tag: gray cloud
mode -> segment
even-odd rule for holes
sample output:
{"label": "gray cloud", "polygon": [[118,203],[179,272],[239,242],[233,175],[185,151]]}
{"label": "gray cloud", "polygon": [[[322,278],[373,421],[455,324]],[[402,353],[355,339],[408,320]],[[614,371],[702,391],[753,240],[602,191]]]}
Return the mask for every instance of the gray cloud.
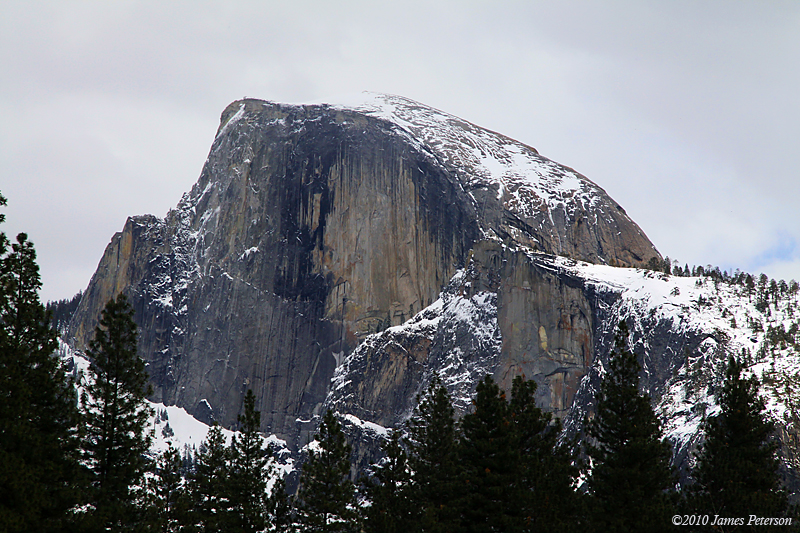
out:
{"label": "gray cloud", "polygon": [[800,83],[800,6],[793,2],[454,2],[404,2],[402,6],[371,2],[297,2],[7,2],[0,25],[0,190],[9,198],[7,233],[26,230],[38,247],[46,299],[67,297],[85,286],[113,232],[120,230],[127,216],[142,213],[164,214],[197,179],[214,135],[221,110],[232,100],[246,96],[293,102],[317,100],[341,93],[371,90],[405,95],[531,144],[546,155],[587,175],[618,200],[664,253],[689,264],[714,264],[800,280],[800,227],[796,199],[800,189],[800,104],[795,94]]}

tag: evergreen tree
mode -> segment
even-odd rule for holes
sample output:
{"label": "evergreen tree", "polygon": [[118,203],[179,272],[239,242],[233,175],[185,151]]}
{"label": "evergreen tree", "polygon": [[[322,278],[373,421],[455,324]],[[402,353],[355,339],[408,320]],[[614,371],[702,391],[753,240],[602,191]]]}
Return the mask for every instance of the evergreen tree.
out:
{"label": "evergreen tree", "polygon": [[47,302],[46,309],[51,315],[51,319],[52,327],[57,331],[59,335],[66,335],[66,331],[70,321],[76,310],[82,297],[82,292],[80,291],[70,299],[63,299],[52,302]]}
{"label": "evergreen tree", "polygon": [[459,464],[465,493],[460,503],[461,531],[470,532],[520,531],[529,506],[526,487],[522,486],[521,455],[516,447],[513,422],[505,395],[488,374],[478,385],[474,412],[463,416],[461,422],[462,438],[459,443]]}
{"label": "evergreen tree", "polygon": [[461,502],[462,531],[565,531],[574,520],[576,511],[576,496],[572,488],[572,477],[578,473],[572,468],[570,455],[555,445],[561,425],[552,423],[551,415],[536,407],[534,398],[536,384],[519,376],[513,380],[511,402],[507,401],[505,393],[496,385],[489,375],[478,385],[474,413],[465,415],[461,421],[462,435],[459,445],[459,461],[466,493]]}
{"label": "evergreen tree", "polygon": [[[64,528],[69,509],[78,502],[79,459],[77,434],[78,416],[74,389],[54,351],[57,347],[56,333],[50,326],[50,317],[37,297],[41,284],[34,248],[24,233],[19,234],[9,254],[7,237],[0,232],[0,531],[52,531]],[[5,205],[5,199],[0,195],[0,205]]]}
{"label": "evergreen tree", "polygon": [[248,389],[244,401],[244,414],[239,416],[239,435],[232,438],[230,450],[230,469],[229,473],[230,501],[233,526],[238,531],[250,533],[264,530],[268,522],[269,496],[267,492],[267,484],[272,470],[270,466],[270,452],[264,449],[264,440],[260,433],[260,412],[255,409],[255,397],[252,391]]}
{"label": "evergreen tree", "polygon": [[145,529],[148,533],[175,533],[184,531],[189,522],[189,502],[183,475],[183,461],[177,449],[171,446],[156,459],[154,476],[147,481],[144,507],[145,511]]}
{"label": "evergreen tree", "polygon": [[758,395],[758,383],[755,377],[743,378],[741,374],[743,367],[742,362],[731,356],[727,367],[726,378],[718,398],[721,409],[721,414],[706,420],[703,427],[706,438],[697,456],[697,462],[694,472],[695,483],[690,490],[691,507],[706,510],[709,514],[730,517],[746,516],[752,514],[769,517],[781,517],[788,516],[787,496],[780,483],[776,453],[777,445],[771,438],[775,426],[765,415],[765,405]]}
{"label": "evergreen tree", "polygon": [[391,433],[389,440],[384,444],[383,449],[386,455],[382,463],[375,466],[373,473],[374,479],[365,482],[365,494],[372,504],[364,509],[365,519],[364,527],[366,532],[383,533],[396,533],[408,531],[410,524],[414,523],[415,511],[409,492],[410,488],[411,475],[408,465],[408,458],[401,441],[402,433],[396,430]]}
{"label": "evergreen tree", "polygon": [[410,529],[429,532],[456,531],[459,525],[458,511],[455,503],[460,498],[461,492],[457,477],[458,472],[456,450],[456,426],[451,398],[439,377],[435,376],[424,395],[418,396],[415,411],[407,423],[409,456],[409,465],[413,473],[412,482],[412,497],[419,516],[417,523]]}
{"label": "evergreen tree", "polygon": [[87,353],[92,363],[90,368],[91,378],[82,398],[86,434],[84,448],[92,475],[92,494],[90,500],[94,507],[89,520],[93,527],[121,530],[130,528],[137,519],[131,489],[141,483],[147,464],[146,456],[151,438],[145,431],[151,411],[144,400],[148,387],[144,363],[137,353],[136,325],[133,320],[133,312],[124,295],[120,295],[105,306]]}
{"label": "evergreen tree", "polygon": [[264,448],[264,440],[260,433],[260,412],[255,409],[255,397],[249,389],[243,403],[243,414],[239,416],[239,434],[233,437],[229,447],[219,425],[212,427],[206,440],[195,455],[194,468],[189,476],[188,491],[193,510],[191,524],[186,530],[201,532],[232,531],[243,532],[264,530],[268,527],[273,531],[288,531],[291,521],[291,511],[283,478],[276,479],[272,491],[268,492],[269,479],[274,473],[271,463],[271,451]]}
{"label": "evergreen tree", "polygon": [[509,412],[514,433],[514,445],[519,455],[521,486],[527,489],[527,505],[523,506],[524,531],[566,531],[581,530],[581,520],[583,516],[582,501],[572,486],[579,473],[568,447],[569,443],[559,444],[558,440],[561,432],[560,420],[553,421],[551,413],[546,413],[536,406],[535,397],[537,386],[534,381],[527,381],[521,376],[517,376],[512,383],[511,400],[509,406]]}
{"label": "evergreen tree", "polygon": [[206,441],[201,444],[195,457],[195,467],[189,478],[189,498],[191,503],[192,515],[190,531],[206,533],[212,533],[223,531],[229,526],[231,505],[228,479],[230,467],[230,450],[226,444],[226,440],[219,425],[215,425],[209,430]]}
{"label": "evergreen tree", "polygon": [[315,437],[316,445],[309,447],[309,457],[303,466],[297,498],[297,507],[298,517],[306,532],[349,532],[358,530],[356,522],[356,502],[354,485],[349,479],[351,447],[346,443],[344,434],[338,421],[332,411],[328,410],[324,416]]}
{"label": "evergreen tree", "polygon": [[615,347],[599,392],[595,417],[589,425],[589,433],[596,443],[587,450],[593,464],[588,482],[592,499],[592,518],[597,531],[612,532],[656,531],[672,528],[670,518],[674,513],[668,492],[674,485],[670,462],[671,451],[667,443],[662,440],[660,427],[648,396],[639,393],[639,380],[640,366],[635,356],[626,346],[628,331],[625,322],[621,322],[615,338]]}
{"label": "evergreen tree", "polygon": [[289,532],[294,531],[293,525],[294,525],[291,501],[286,489],[286,483],[284,477],[278,476],[273,485],[268,502],[268,506],[272,522],[270,531],[279,532]]}

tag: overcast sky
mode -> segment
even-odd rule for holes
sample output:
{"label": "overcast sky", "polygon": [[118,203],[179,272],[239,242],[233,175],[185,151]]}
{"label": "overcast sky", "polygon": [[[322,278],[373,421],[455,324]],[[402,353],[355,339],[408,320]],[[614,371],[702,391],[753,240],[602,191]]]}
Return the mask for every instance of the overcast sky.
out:
{"label": "overcast sky", "polygon": [[687,264],[709,264],[800,281],[800,2],[674,1],[649,2],[499,1],[352,2],[344,1],[184,2],[1,1],[0,8],[0,190],[8,198],[6,234],[26,231],[36,246],[44,284],[42,300],[66,298],[85,288],[108,242],[130,215],[150,213],[163,217],[198,178],[226,104],[244,96],[298,103],[366,90],[403,95],[517,139],[589,177],[618,201],[664,254]]}

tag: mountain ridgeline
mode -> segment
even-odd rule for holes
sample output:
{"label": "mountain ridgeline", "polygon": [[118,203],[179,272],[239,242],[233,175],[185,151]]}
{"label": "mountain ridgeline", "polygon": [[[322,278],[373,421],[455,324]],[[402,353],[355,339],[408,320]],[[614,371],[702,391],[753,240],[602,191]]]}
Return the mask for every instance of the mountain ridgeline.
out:
{"label": "mountain ridgeline", "polygon": [[[675,462],[682,463],[697,440],[696,414],[673,411],[676,391],[690,379],[699,382],[694,367],[709,369],[694,392],[714,382],[726,349],[742,350],[728,324],[713,328],[696,317],[691,298],[704,298],[702,279],[660,277],[637,268],[663,260],[658,251],[619,205],[587,178],[538,154],[534,148],[400,96],[365,94],[352,105],[291,105],[251,99],[234,102],[223,111],[220,126],[198,182],[163,219],[151,215],[131,217],[110,242],[69,324],[67,339],[77,350],[85,350],[105,302],[123,292],[133,305],[140,330],[139,350],[147,365],[155,401],[182,406],[200,420],[234,427],[247,389],[253,389],[263,431],[279,435],[295,450],[307,443],[328,406],[346,415],[356,454],[365,465],[376,453],[374,425],[394,428],[410,415],[418,395],[437,373],[452,394],[458,412],[467,412],[477,383],[488,373],[505,389],[520,374],[537,382],[537,403],[564,419],[567,432],[579,432],[584,416],[592,410],[594,394],[620,318],[633,319],[631,344],[643,354],[643,384],[665,420],[680,425],[671,438],[679,444]],[[702,308],[718,317],[734,300],[721,300],[717,289],[719,311]]]}
{"label": "mountain ridgeline", "polygon": [[[633,266],[659,254],[639,229],[602,190],[583,177],[538,155],[533,149],[448,116],[436,145],[374,111],[327,106],[293,106],[253,100],[232,103],[222,115],[221,125],[198,183],[163,220],[152,216],[132,217],[109,244],[72,320],[70,331],[76,348],[84,348],[105,302],[121,291],[133,301],[141,331],[140,349],[147,362],[157,401],[180,404],[202,418],[233,425],[247,387],[256,392],[265,428],[290,438],[322,408],[335,368],[366,336],[403,323],[434,302],[456,272],[474,261],[476,245],[493,246],[516,237],[546,253],[562,253],[583,260]],[[491,175],[478,163],[472,168],[453,165],[476,150],[498,160],[512,149],[558,185],[559,197],[541,199],[526,178]],[[418,127],[430,128],[430,109],[397,97],[375,97],[374,107],[421,116]],[[585,303],[580,313],[586,320],[583,365],[591,362],[591,309]],[[558,327],[558,304],[549,313],[543,328]],[[420,383],[410,380],[398,394],[413,396]],[[543,294],[529,306],[534,313],[549,299]],[[530,310],[514,308],[509,327]],[[475,146],[450,144],[473,137]]]}

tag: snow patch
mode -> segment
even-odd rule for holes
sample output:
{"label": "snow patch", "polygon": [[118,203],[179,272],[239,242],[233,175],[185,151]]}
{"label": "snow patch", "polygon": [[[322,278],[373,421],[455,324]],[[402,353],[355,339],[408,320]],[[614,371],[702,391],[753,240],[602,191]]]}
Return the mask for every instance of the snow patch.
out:
{"label": "snow patch", "polygon": [[244,117],[246,104],[243,102],[241,102],[239,108],[235,114],[229,118],[219,131],[215,138],[215,139],[223,135],[228,129],[234,125]]}
{"label": "snow patch", "polygon": [[348,423],[357,427],[363,431],[384,438],[388,438],[390,431],[388,428],[372,422],[362,420],[351,414],[347,414],[342,418]]}
{"label": "snow patch", "polygon": [[[144,400],[152,413],[148,423],[148,430],[152,438],[149,455],[155,457],[172,447],[182,453],[187,448],[194,454],[207,437],[210,426],[196,419],[182,407]],[[273,475],[267,484],[270,491],[278,476],[284,477],[295,468],[287,442],[276,435],[272,434],[264,437],[264,446],[272,450]],[[91,362],[80,352],[75,351],[59,337],[58,355],[72,370],[79,396],[87,385],[90,378],[89,368]],[[230,444],[232,437],[239,433],[221,427],[226,444]],[[206,400],[202,400],[207,406],[211,409]]]}
{"label": "snow patch", "polygon": [[[686,453],[702,440],[702,423],[706,418],[715,416],[721,412],[714,393],[721,386],[729,355],[746,356],[745,376],[756,376],[760,383],[760,396],[765,403],[767,415],[779,424],[800,424],[800,356],[792,345],[771,344],[766,333],[770,329],[788,331],[798,320],[795,316],[800,310],[797,293],[775,298],[759,309],[757,291],[742,285],[704,277],[688,277],[672,276],[648,270],[597,265],[529,252],[539,265],[567,272],[582,279],[599,293],[610,292],[619,296],[607,314],[627,321],[631,331],[646,344],[649,333],[641,329],[643,325],[657,323],[668,326],[678,336],[704,338],[693,352],[680,355],[660,397],[652,395],[656,403],[656,411],[662,420],[665,437],[672,443],[676,454]],[[601,363],[598,357],[594,371],[602,374]],[[648,352],[650,347],[645,344],[637,352]],[[588,375],[581,386],[588,386]]]}
{"label": "snow patch", "polygon": [[574,171],[542,156],[533,148],[513,139],[485,129],[452,115],[400,96],[368,92],[337,97],[316,103],[337,109],[353,111],[391,123],[395,132],[423,153],[431,154],[434,164],[444,164],[455,170],[462,188],[478,202],[472,191],[478,189],[496,190],[497,197],[506,208],[525,218],[538,218],[544,210],[552,222],[554,211],[563,212],[568,218],[578,209],[588,210],[601,204],[602,189]]}

